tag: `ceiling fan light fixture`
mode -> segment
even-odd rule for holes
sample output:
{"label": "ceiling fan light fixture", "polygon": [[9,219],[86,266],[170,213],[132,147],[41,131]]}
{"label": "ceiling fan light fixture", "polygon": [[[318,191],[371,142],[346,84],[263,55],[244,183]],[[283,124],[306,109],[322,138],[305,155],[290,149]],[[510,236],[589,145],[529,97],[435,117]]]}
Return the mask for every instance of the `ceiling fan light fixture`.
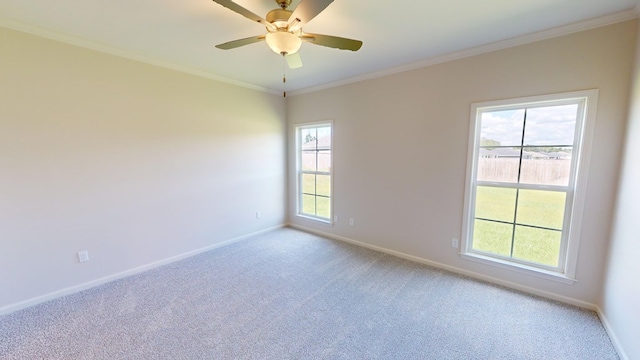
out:
{"label": "ceiling fan light fixture", "polygon": [[278,54],[284,54],[288,55],[296,53],[300,49],[302,41],[299,37],[289,32],[285,31],[278,31],[266,34],[266,41],[267,45],[271,48],[271,50]]}

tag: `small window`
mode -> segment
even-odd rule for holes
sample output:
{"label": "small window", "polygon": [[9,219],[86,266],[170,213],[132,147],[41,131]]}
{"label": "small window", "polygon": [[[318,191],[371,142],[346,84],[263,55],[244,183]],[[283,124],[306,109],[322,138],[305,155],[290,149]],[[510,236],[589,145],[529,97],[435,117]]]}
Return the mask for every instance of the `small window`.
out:
{"label": "small window", "polygon": [[296,127],[297,161],[297,193],[298,215],[330,223],[332,210],[332,123],[323,123],[321,124],[304,125]]}
{"label": "small window", "polygon": [[470,258],[536,272],[542,272],[572,279],[574,274],[583,191],[587,125],[595,110],[597,90],[487,103],[473,104],[465,206],[464,255]]}

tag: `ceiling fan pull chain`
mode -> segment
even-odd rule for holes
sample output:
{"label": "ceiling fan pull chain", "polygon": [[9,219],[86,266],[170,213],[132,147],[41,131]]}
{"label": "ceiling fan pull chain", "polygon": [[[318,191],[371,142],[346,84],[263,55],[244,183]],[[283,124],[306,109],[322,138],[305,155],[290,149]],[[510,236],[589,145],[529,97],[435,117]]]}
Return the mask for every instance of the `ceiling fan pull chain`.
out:
{"label": "ceiling fan pull chain", "polygon": [[282,54],[283,64],[283,80],[282,78],[283,84],[283,97],[287,98],[286,97],[286,58],[285,60],[286,53],[283,52]]}

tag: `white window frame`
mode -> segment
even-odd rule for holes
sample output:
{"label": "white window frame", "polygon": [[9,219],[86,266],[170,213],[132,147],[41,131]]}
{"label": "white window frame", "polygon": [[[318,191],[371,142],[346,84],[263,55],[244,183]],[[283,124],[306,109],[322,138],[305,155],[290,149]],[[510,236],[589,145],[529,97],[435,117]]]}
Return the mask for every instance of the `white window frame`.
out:
{"label": "white window frame", "polygon": [[[295,141],[296,163],[296,216],[326,224],[332,225],[334,200],[333,193],[334,188],[333,184],[334,174],[333,176],[334,132],[334,126],[333,121],[329,120],[325,121],[295,124]],[[327,127],[327,126],[331,128],[330,147],[330,160],[331,166],[328,172],[321,172],[317,171],[313,172],[307,171],[302,171],[302,152],[301,131],[305,129],[323,127]],[[306,173],[311,173],[330,176],[330,192],[329,197],[330,201],[329,212],[329,219],[308,214],[302,212],[302,175]]]}
{"label": "white window frame", "polygon": [[[576,281],[575,274],[586,188],[588,168],[598,95],[598,89],[493,101],[471,104],[469,141],[463,223],[461,250],[460,254],[462,258],[568,284],[572,284]],[[571,176],[569,182],[567,195],[558,269],[524,263],[472,250],[473,227],[475,207],[475,190],[478,185],[476,180],[481,130],[481,114],[488,110],[492,111],[539,107],[558,104],[565,102],[575,103],[579,101],[582,108],[582,116],[576,120]],[[537,186],[519,185],[520,188],[540,188]]]}

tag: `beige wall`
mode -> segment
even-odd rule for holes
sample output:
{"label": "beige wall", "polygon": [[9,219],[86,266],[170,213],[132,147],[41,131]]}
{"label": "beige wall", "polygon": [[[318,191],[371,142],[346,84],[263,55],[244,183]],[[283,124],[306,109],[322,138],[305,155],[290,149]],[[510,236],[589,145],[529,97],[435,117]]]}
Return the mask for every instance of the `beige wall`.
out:
{"label": "beige wall", "polygon": [[[632,335],[640,332],[637,306],[640,296],[637,280],[639,194],[634,188],[640,181],[635,159],[640,155],[640,147],[633,142],[640,137],[640,56],[636,57],[636,73],[632,75],[637,22],[628,22],[375,79],[288,98],[286,113],[282,98],[115,57],[0,28],[0,282],[0,313],[16,308],[164,260],[285,223],[285,199],[289,196],[288,210],[290,223],[409,255],[560,298],[601,305],[616,340],[633,359],[640,353]],[[600,89],[576,284],[566,285],[465,261],[450,246],[450,239],[461,235],[470,103],[592,88]],[[286,178],[284,118],[288,117],[290,130],[295,123],[334,119],[334,210],[341,220],[333,226],[320,225],[295,217],[294,186],[286,194],[286,180],[295,181],[292,170]],[[632,78],[635,86],[608,268],[606,258],[627,112],[628,92]],[[79,265],[75,253],[88,249],[91,261]],[[293,152],[289,152],[288,164],[294,169]],[[255,219],[255,211],[262,211],[262,219]],[[348,226],[348,218],[355,218],[355,226]]]}
{"label": "beige wall", "polygon": [[640,271],[640,169],[639,161],[640,157],[640,35],[636,47],[635,70],[631,78],[633,82],[631,96],[630,113],[626,136],[626,144],[623,159],[619,194],[615,211],[616,215],[613,226],[611,247],[605,281],[604,293],[601,305],[606,320],[613,331],[612,338],[625,353],[628,359],[640,359],[640,343],[637,338],[640,333],[640,282],[638,278]]}
{"label": "beige wall", "polygon": [[[392,75],[288,98],[287,110],[291,141],[293,124],[334,119],[334,211],[341,221],[332,226],[317,224],[295,216],[295,187],[289,189],[289,221],[293,224],[438,263],[451,268],[512,284],[523,289],[584,305],[596,304],[600,296],[618,174],[635,40],[636,21],[622,23]],[[470,104],[476,102],[579,90],[600,89],[590,166],[576,283],[569,285],[463,260],[451,246],[451,239],[461,237]],[[295,182],[295,157],[289,151],[289,182]],[[349,226],[348,218],[354,218],[355,226]]]}
{"label": "beige wall", "polygon": [[[284,101],[281,97],[184,74],[0,28],[0,311],[7,311],[24,302],[28,304],[54,293],[238,237],[283,224],[285,220],[285,155],[286,149]],[[76,255],[79,250],[89,250],[90,262],[79,264]],[[256,219],[255,211],[262,211],[262,218]]]}

